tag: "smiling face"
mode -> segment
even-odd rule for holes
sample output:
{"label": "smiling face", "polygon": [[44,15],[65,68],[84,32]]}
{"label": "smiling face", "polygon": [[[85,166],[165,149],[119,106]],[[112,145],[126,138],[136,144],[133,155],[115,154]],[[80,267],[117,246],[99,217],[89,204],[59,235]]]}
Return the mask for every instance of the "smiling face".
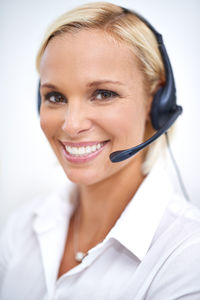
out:
{"label": "smiling face", "polygon": [[70,180],[79,184],[91,185],[112,177],[126,169],[126,176],[129,172],[136,175],[141,173],[142,154],[140,153],[125,161],[118,163],[112,163],[109,158],[110,153],[115,151],[129,148],[142,142],[144,137],[149,100],[144,89],[143,76],[138,66],[137,59],[126,45],[115,41],[107,34],[100,30],[83,30],[73,34],[67,33],[53,38],[48,44],[41,59],[40,67],[42,104],[40,112],[41,126],[66,174]]}

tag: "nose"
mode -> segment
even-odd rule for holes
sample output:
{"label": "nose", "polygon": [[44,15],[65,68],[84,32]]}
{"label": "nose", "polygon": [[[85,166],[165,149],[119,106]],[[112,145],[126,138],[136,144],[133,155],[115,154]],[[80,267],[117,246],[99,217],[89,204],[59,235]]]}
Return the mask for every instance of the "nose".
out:
{"label": "nose", "polygon": [[73,100],[75,101],[69,101],[66,108],[64,119],[62,126],[62,130],[69,136],[72,137],[76,137],[89,131],[92,127],[92,121],[90,117],[89,116],[89,111],[87,107],[87,105],[81,104],[81,101],[77,101]]}

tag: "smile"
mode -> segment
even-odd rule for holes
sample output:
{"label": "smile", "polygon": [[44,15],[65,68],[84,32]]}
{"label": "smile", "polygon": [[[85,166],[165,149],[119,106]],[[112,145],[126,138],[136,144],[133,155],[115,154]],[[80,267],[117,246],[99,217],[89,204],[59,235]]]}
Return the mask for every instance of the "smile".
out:
{"label": "smile", "polygon": [[93,159],[101,153],[108,141],[104,141],[102,142],[90,142],[74,143],[62,142],[64,155],[67,160],[71,162],[78,163],[82,163],[87,162]]}
{"label": "smile", "polygon": [[103,143],[99,143],[91,146],[89,146],[83,147],[85,146],[77,147],[65,146],[67,152],[72,155],[77,156],[84,156],[97,151],[98,150],[102,147],[103,147],[104,144]]}

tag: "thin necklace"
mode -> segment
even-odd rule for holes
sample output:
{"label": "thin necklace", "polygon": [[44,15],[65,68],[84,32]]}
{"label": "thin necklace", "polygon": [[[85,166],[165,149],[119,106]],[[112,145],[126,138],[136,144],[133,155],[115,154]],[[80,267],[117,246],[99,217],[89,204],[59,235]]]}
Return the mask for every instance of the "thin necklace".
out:
{"label": "thin necklace", "polygon": [[73,231],[74,235],[73,234],[74,251],[74,257],[77,262],[81,263],[83,260],[88,254],[87,252],[85,253],[81,251],[77,250],[79,249],[78,240],[79,240],[78,233],[80,226],[80,214],[78,209],[77,214],[77,216],[75,215],[73,227]]}

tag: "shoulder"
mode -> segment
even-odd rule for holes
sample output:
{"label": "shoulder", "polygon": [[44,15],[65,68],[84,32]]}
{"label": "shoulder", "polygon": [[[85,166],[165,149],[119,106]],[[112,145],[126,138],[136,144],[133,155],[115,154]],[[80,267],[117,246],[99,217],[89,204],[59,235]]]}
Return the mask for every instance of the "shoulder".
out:
{"label": "shoulder", "polygon": [[165,235],[173,236],[174,243],[176,242],[178,243],[184,240],[185,241],[193,237],[198,236],[200,229],[200,209],[190,202],[186,201],[180,194],[173,193],[166,207],[163,215],[154,237],[153,244],[157,241],[162,237],[167,236]]}
{"label": "shoulder", "polygon": [[34,216],[36,210],[39,209],[44,201],[46,201],[48,197],[40,196],[38,196],[27,202],[27,203],[23,204],[12,212],[9,216],[2,230],[1,235],[1,246],[4,240],[5,243],[5,239],[6,239],[10,240],[15,238],[18,233],[22,230],[29,227],[26,226],[30,223]]}
{"label": "shoulder", "polygon": [[160,258],[156,259],[160,262],[152,280],[148,293],[149,299],[183,299],[200,299],[200,221],[200,210],[192,204],[185,201],[181,198],[177,198],[168,205],[166,212],[164,216],[162,225],[164,229],[160,230],[160,234],[155,244],[160,244]]}
{"label": "shoulder", "polygon": [[36,197],[30,201],[20,207],[11,214],[8,219],[1,233],[0,238],[0,265],[8,263],[10,259],[14,254],[21,246],[19,245],[24,245],[29,242],[35,238],[34,225],[38,219],[46,223],[48,219],[55,217],[59,218],[59,214],[62,214],[68,209],[69,197],[71,187],[67,187],[54,192]]}
{"label": "shoulder", "polygon": [[51,201],[52,196],[51,194],[47,194],[45,195],[41,195],[37,196],[25,203],[21,205],[10,214],[4,226],[0,237],[9,235],[11,238],[11,234],[12,232],[16,236],[18,232],[20,232],[25,229],[29,228],[28,224],[31,224],[35,216],[40,209],[44,206],[49,206]]}
{"label": "shoulder", "polygon": [[17,257],[18,253],[19,246],[20,244],[27,245],[29,242],[31,234],[31,221],[32,221],[35,209],[40,206],[42,199],[38,197],[30,201],[24,205],[23,205],[12,213],[7,220],[1,232],[0,239],[0,291],[1,289],[1,284],[2,284],[10,265],[11,265],[13,260]]}
{"label": "shoulder", "polygon": [[177,240],[184,241],[193,240],[197,238],[197,241],[200,233],[200,209],[190,202],[187,201],[182,197],[178,195],[175,195],[174,199],[169,204],[167,208],[167,213],[170,220],[169,224],[168,225],[172,233],[177,231],[176,238]]}

